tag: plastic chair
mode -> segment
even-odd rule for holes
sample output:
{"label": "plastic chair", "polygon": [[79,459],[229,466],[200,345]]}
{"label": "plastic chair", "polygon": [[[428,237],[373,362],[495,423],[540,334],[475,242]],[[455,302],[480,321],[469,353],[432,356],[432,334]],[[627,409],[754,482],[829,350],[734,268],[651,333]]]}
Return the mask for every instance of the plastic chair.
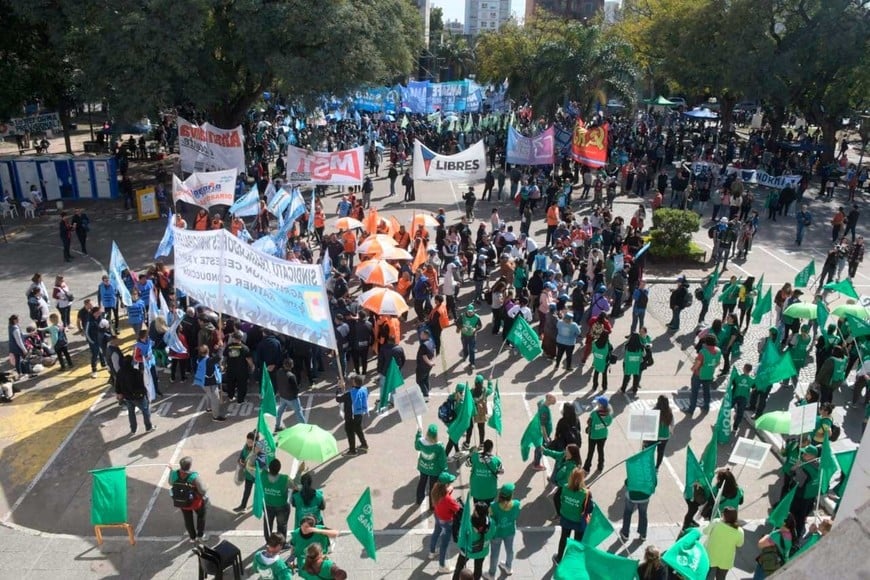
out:
{"label": "plastic chair", "polygon": [[199,580],[203,580],[208,576],[213,576],[217,579],[222,580],[224,577],[224,571],[231,566],[233,570],[233,578],[236,580],[241,580],[243,572],[241,552],[239,548],[226,540],[223,540],[212,548],[210,548],[204,545],[198,546],[193,550],[197,554],[199,565],[199,572],[198,576]]}
{"label": "plastic chair", "polygon": [[25,218],[36,218],[36,207],[30,203],[26,202],[21,203],[25,213]]}
{"label": "plastic chair", "polygon": [[16,206],[8,202],[4,201],[5,202],[0,202],[0,214],[5,218],[17,218],[19,214]]}

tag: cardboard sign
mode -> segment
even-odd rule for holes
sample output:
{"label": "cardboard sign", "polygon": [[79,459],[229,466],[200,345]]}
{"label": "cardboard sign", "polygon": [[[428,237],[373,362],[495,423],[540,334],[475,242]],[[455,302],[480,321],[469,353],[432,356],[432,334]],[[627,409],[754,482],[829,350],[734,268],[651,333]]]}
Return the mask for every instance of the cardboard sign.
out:
{"label": "cardboard sign", "polygon": [[658,434],[660,419],[660,413],[658,410],[644,409],[634,410],[630,412],[627,430],[627,435],[629,440],[654,441],[658,440]]}
{"label": "cardboard sign", "polygon": [[797,406],[790,406],[789,411],[791,418],[789,433],[791,435],[798,435],[810,432],[815,429],[816,419],[818,412],[818,403],[814,403],[809,405]]}
{"label": "cardboard sign", "polygon": [[393,394],[393,403],[403,421],[409,420],[417,422],[417,418],[423,416],[427,411],[427,407],[422,393],[416,384],[411,384],[397,388]]}
{"label": "cardboard sign", "polygon": [[733,464],[742,465],[756,469],[760,469],[764,462],[770,450],[770,444],[742,437],[737,440],[728,462]]}
{"label": "cardboard sign", "polygon": [[155,190],[152,186],[134,191],[137,206],[138,220],[142,221],[160,218],[159,209]]}

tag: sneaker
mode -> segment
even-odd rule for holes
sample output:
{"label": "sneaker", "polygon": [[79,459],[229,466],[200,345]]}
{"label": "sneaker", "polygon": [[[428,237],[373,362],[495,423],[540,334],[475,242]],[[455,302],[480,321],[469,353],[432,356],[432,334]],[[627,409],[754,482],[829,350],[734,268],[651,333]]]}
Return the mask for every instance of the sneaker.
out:
{"label": "sneaker", "polygon": [[240,505],[232,509],[234,510],[231,510],[237,513],[238,513],[242,512],[246,510],[246,506]]}
{"label": "sneaker", "polygon": [[135,429],[131,429],[130,431],[130,435],[132,436],[136,434],[137,430]]}
{"label": "sneaker", "polygon": [[481,576],[483,579],[484,580],[494,580],[494,575],[487,572],[483,572]]}
{"label": "sneaker", "polygon": [[470,443],[468,442],[463,442],[462,445],[462,449],[463,451],[467,451],[469,449],[470,445]]}
{"label": "sneaker", "polygon": [[511,576],[512,574],[512,569],[508,567],[504,564],[499,562],[498,566],[502,573],[507,576]]}
{"label": "sneaker", "polygon": [[429,560],[435,559],[437,556],[436,552],[432,551],[433,552],[429,552],[428,557]]}
{"label": "sneaker", "polygon": [[359,452],[366,453],[368,452],[368,446],[366,445],[361,445],[359,448]]}
{"label": "sneaker", "polygon": [[618,536],[622,542],[628,542],[629,538],[628,536],[624,534],[620,531],[618,534]]}
{"label": "sneaker", "polygon": [[546,468],[543,464],[539,464],[537,465],[532,465],[531,468],[532,470],[537,471],[544,471],[547,469]]}
{"label": "sneaker", "polygon": [[97,370],[96,372],[95,370],[90,373],[90,378],[97,378],[98,376]]}
{"label": "sneaker", "polygon": [[344,455],[349,456],[354,456],[359,454],[360,453],[356,450],[349,450],[345,452]]}
{"label": "sneaker", "polygon": [[274,430],[275,435],[276,434],[284,430],[284,427],[278,426],[276,426]]}
{"label": "sneaker", "polygon": [[217,422],[224,422],[228,419],[227,418],[222,416],[220,417],[214,417],[213,416],[212,421]]}
{"label": "sneaker", "polygon": [[640,535],[639,534],[638,539],[642,542],[646,540],[646,536],[644,535]]}
{"label": "sneaker", "polygon": [[439,574],[449,574],[454,573],[452,569],[446,566],[439,566],[439,567],[436,572]]}
{"label": "sneaker", "polygon": [[151,428],[147,429],[146,428],[146,433],[150,433],[156,430],[157,428],[157,426],[152,424]]}

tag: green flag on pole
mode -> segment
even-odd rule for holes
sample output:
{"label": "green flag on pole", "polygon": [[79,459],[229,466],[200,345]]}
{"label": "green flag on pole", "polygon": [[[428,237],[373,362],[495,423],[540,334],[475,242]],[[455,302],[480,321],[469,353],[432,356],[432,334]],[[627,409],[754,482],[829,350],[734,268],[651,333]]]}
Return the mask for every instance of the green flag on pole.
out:
{"label": "green flag on pole", "polygon": [[835,291],[857,300],[859,297],[850,279],[846,278],[839,282],[832,282],[824,285],[822,289]]}
{"label": "green flag on pole", "polygon": [[827,321],[829,316],[829,312],[826,305],[823,300],[820,299],[817,303],[817,321],[819,329],[824,332],[827,327]]}
{"label": "green flag on pole", "polygon": [[373,509],[370,488],[367,487],[347,517],[346,521],[352,534],[361,544],[370,558],[376,561],[376,546],[374,532]]}
{"label": "green flag on pole", "polygon": [[89,471],[92,475],[92,490],[91,525],[111,525],[128,523],[127,489],[126,466],[122,466],[93,470]]}
{"label": "green flag on pole", "polygon": [[612,524],[599,508],[598,504],[593,501],[591,514],[581,541],[585,546],[596,547],[609,537],[613,533],[614,529]]}
{"label": "green flag on pole", "polygon": [[503,413],[498,381],[496,382],[493,399],[493,409],[492,414],[487,423],[487,425],[493,428],[501,437],[503,430]]}
{"label": "green flag on pole", "polygon": [[752,314],[752,322],[755,324],[759,324],[765,314],[769,313],[772,309],[772,298],[771,291],[769,288],[756,304]]}
{"label": "green flag on pole", "polygon": [[687,500],[692,500],[694,496],[694,491],[693,487],[696,482],[701,485],[707,494],[712,494],[709,482],[711,481],[705,476],[705,472],[691,448],[687,446],[686,463],[686,484],[684,490],[684,498]]}
{"label": "green flag on pole", "polygon": [[780,501],[770,513],[766,521],[776,529],[781,527],[789,514],[793,499],[798,486],[793,486],[791,490]]}
{"label": "green flag on pole", "polygon": [[569,538],[562,558],[553,575],[553,580],[596,580],[604,578],[611,580],[634,580],[637,576],[637,561],[604,551]]}
{"label": "green flag on pole", "polygon": [[472,511],[474,510],[474,503],[470,491],[466,494],[466,498],[456,542],[458,549],[467,554],[471,552],[472,536],[473,530],[471,522]]}
{"label": "green flag on pole", "polygon": [[378,406],[378,412],[388,407],[391,398],[396,389],[400,387],[404,384],[404,380],[395,358],[391,358],[386,373],[383,384],[380,390],[380,396]]}
{"label": "green flag on pole", "polygon": [[651,446],[630,457],[625,462],[627,474],[627,479],[626,486],[628,491],[649,495],[653,494],[657,485],[657,475],[655,467],[655,458],[656,446]]}
{"label": "green flag on pole", "polygon": [[667,564],[677,573],[687,580],[706,580],[710,566],[709,557],[701,539],[701,530],[693,527],[674,543],[662,556],[662,560]]}
{"label": "green flag on pole", "polygon": [[717,266],[717,268],[710,276],[708,281],[705,285],[703,289],[703,293],[705,301],[709,301],[711,300],[719,281],[720,276],[720,272]]}
{"label": "green flag on pole", "polygon": [[702,472],[707,482],[712,482],[717,467],[718,457],[718,429],[713,429],[712,434],[712,438],[702,453],[701,462]]}
{"label": "green flag on pole", "polygon": [[255,479],[254,483],[254,487],[252,511],[254,516],[259,519],[262,519],[264,513],[265,503],[265,493],[260,466],[255,465],[254,474]]}
{"label": "green flag on pole", "polygon": [[468,387],[463,383],[464,394],[456,411],[456,416],[447,429],[450,440],[457,444],[460,442],[464,434],[471,424],[474,413],[474,405],[473,398]]}
{"label": "green flag on pole", "polygon": [[261,406],[261,411],[258,418],[258,427],[257,427],[260,437],[262,438],[260,443],[263,453],[267,456],[266,466],[275,458],[275,456],[277,446],[273,435],[266,424],[265,415]]}
{"label": "green flag on pole", "polygon": [[522,316],[517,316],[514,320],[512,327],[506,338],[506,340],[515,346],[526,360],[530,361],[534,359],[542,353],[542,349],[540,340],[537,334],[534,330]]}
{"label": "green flag on pole", "polygon": [[794,288],[803,288],[807,287],[810,278],[816,274],[815,261],[811,260],[807,266],[799,272],[796,275],[794,279]]}
{"label": "green flag on pole", "polygon": [[265,412],[273,416],[277,416],[277,410],[275,394],[272,383],[264,362],[263,366],[261,382],[261,412]]}
{"label": "green flag on pole", "polygon": [[725,444],[729,443],[732,430],[732,411],[733,407],[732,394],[732,382],[738,374],[736,370],[736,365],[731,370],[731,374],[727,383],[717,418],[716,428],[719,432],[718,437],[719,442]]}
{"label": "green flag on pole", "polygon": [[845,319],[845,323],[851,336],[855,338],[861,338],[870,336],[870,323],[851,314],[846,314]]}
{"label": "green flag on pole", "polygon": [[540,447],[543,443],[543,437],[539,412],[536,411],[526,428],[521,439],[521,457],[524,462],[528,460],[530,449],[534,447]]}
{"label": "green flag on pole", "polygon": [[792,378],[797,374],[790,352],[780,352],[777,345],[772,341],[768,340],[762,353],[755,379],[755,387],[762,390],[771,385]]}
{"label": "green flag on pole", "polygon": [[[732,298],[736,301],[738,295],[743,282],[741,276],[734,284],[728,283],[723,291],[718,298],[719,303],[724,301]],[[718,276],[717,281],[718,283]]]}
{"label": "green flag on pole", "polygon": [[842,452],[835,454],[835,459],[840,466],[841,474],[840,481],[835,488],[837,495],[841,497],[848,483],[848,481],[857,453],[857,449],[854,449]]}
{"label": "green flag on pole", "polygon": [[827,432],[825,432],[825,436],[822,447],[820,458],[820,494],[827,493],[830,486],[830,482],[834,475],[839,469],[836,459],[833,454]]}

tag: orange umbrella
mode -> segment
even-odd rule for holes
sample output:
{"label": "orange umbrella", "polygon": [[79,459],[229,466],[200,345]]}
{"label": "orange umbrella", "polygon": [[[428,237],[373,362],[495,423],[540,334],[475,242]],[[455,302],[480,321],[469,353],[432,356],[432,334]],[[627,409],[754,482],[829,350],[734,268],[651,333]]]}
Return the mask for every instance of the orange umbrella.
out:
{"label": "orange umbrella", "polygon": [[424,228],[427,227],[438,227],[440,224],[436,218],[430,214],[414,214],[411,225],[412,231],[416,231],[417,227],[421,224]]}
{"label": "orange umbrella", "polygon": [[335,224],[336,229],[341,231],[356,229],[364,227],[361,221],[348,217],[344,217],[338,219]]}
{"label": "orange umbrella", "polygon": [[358,277],[367,283],[381,286],[396,283],[399,277],[397,269],[384,260],[378,259],[373,259],[362,262],[358,265],[355,270]]}
{"label": "orange umbrella", "polygon": [[358,299],[360,306],[377,314],[398,316],[408,311],[408,306],[405,300],[398,292],[384,288],[376,288],[362,294]]}
{"label": "orange umbrella", "polygon": [[386,247],[379,257],[385,260],[413,260],[413,256],[406,250],[396,247]]}
{"label": "orange umbrella", "polygon": [[390,237],[385,235],[368,236],[363,243],[358,247],[357,252],[362,255],[370,255],[381,256],[387,248],[394,248],[398,243]]}
{"label": "orange umbrella", "polygon": [[377,209],[371,208],[362,223],[369,234],[373,235],[377,234],[377,229],[379,222],[379,218]]}

